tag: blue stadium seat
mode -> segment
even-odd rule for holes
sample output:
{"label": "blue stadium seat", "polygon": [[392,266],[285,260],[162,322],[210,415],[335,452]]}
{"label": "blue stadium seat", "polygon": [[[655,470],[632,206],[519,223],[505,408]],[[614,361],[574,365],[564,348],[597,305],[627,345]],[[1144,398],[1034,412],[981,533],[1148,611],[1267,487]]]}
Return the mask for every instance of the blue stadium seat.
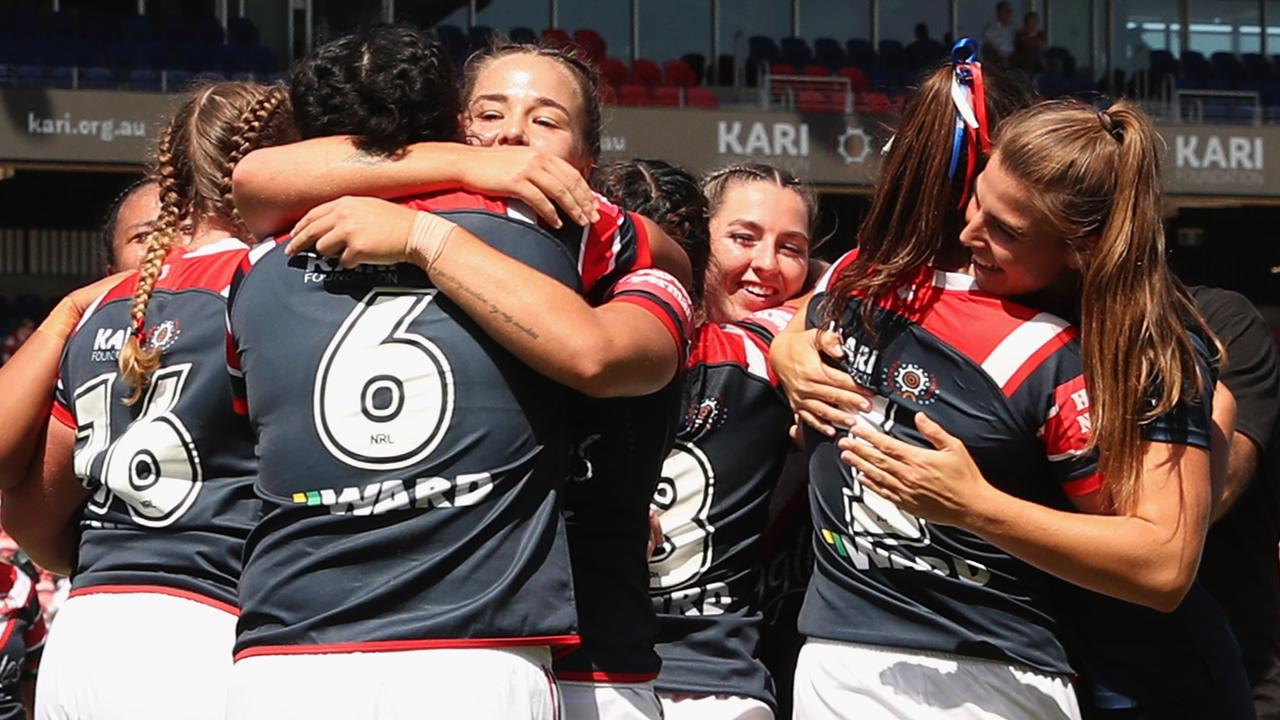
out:
{"label": "blue stadium seat", "polygon": [[847,62],[856,67],[867,70],[879,63],[875,49],[870,41],[861,39],[852,39],[847,41],[846,46]]}
{"label": "blue stadium seat", "polygon": [[468,45],[472,51],[480,50],[488,47],[491,43],[495,33],[491,27],[482,25],[476,25],[471,27],[468,33]]}
{"label": "blue stadium seat", "polygon": [[259,32],[252,20],[246,17],[238,17],[229,19],[227,34],[228,44],[239,46],[254,46],[258,44],[260,39]]}
{"label": "blue stadium seat", "polygon": [[160,71],[154,69],[142,68],[138,68],[130,71],[127,77],[127,83],[130,90],[145,91],[159,91],[163,90]]}
{"label": "blue stadium seat", "polygon": [[903,44],[899,41],[895,40],[881,40],[879,44],[879,56],[880,64],[896,68],[906,68],[908,64]]}
{"label": "blue stadium seat", "polygon": [[17,67],[15,74],[16,86],[22,88],[37,88],[46,87],[48,82],[46,72],[43,66],[24,65]]}
{"label": "blue stadium seat", "polygon": [[508,38],[511,42],[525,44],[537,44],[539,37],[535,31],[527,27],[517,26],[509,29],[508,34]]}
{"label": "blue stadium seat", "polygon": [[72,89],[75,85],[75,68],[68,66],[54,66],[46,69],[48,82],[49,87],[64,89]]}
{"label": "blue stadium seat", "polygon": [[180,69],[169,69],[163,72],[167,92],[182,92],[191,82],[191,74],[184,70]]}
{"label": "blue stadium seat", "polygon": [[773,38],[767,36],[757,35],[751,36],[748,40],[748,55],[749,59],[757,61],[765,61],[771,63],[775,63],[780,61],[780,54],[779,49]]}
{"label": "blue stadium seat", "polygon": [[110,69],[103,67],[92,67],[80,69],[79,86],[83,89],[116,89],[119,83],[115,73]]}
{"label": "blue stadium seat", "polygon": [[834,70],[846,64],[846,57],[844,49],[837,40],[827,37],[815,38],[813,48],[815,61]]}
{"label": "blue stadium seat", "polygon": [[783,37],[780,42],[780,56],[781,62],[800,68],[812,64],[813,54],[807,42],[801,37]]}

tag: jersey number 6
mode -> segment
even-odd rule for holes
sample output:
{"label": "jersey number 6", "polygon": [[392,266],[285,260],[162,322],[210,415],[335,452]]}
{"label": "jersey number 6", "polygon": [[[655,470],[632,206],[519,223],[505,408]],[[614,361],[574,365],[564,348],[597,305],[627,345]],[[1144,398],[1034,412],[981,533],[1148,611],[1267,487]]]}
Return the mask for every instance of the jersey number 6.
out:
{"label": "jersey number 6", "polygon": [[313,409],[315,426],[322,441],[333,457],[356,468],[389,470],[407,467],[425,458],[441,441],[450,423],[454,401],[453,372],[444,354],[430,339],[410,329],[411,323],[425,312],[437,293],[436,289],[372,289],[347,317],[323,354],[314,385]]}

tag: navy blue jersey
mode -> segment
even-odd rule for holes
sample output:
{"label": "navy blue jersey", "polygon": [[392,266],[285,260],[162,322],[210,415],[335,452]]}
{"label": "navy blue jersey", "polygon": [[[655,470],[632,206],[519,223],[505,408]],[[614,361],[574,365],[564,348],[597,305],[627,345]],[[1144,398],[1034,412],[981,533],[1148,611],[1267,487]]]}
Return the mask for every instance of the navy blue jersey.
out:
{"label": "navy blue jersey", "polygon": [[[925,412],[965,443],[984,476],[1004,493],[1065,510],[1069,493],[1087,494],[1099,488],[1095,457],[1085,451],[1090,420],[1076,332],[1064,321],[979,291],[968,276],[925,269],[874,311],[874,341],[861,322],[861,300],[856,296],[836,325],[845,345],[844,367],[860,385],[876,391],[872,410],[860,420],[912,444],[929,446],[914,428],[914,413]],[[968,532],[917,518],[862,486],[852,469],[840,461],[835,439],[807,430],[816,566],[799,622],[806,636],[921,651],[936,651],[1026,665],[1052,674],[1071,671],[1059,633],[1060,611],[1057,602],[1063,583]],[[820,283],[808,314],[811,326],[818,326],[829,278],[852,262],[851,252]]]}
{"label": "navy blue jersey", "polygon": [[92,496],[81,513],[81,537],[71,593],[145,590],[182,595],[234,611],[244,540],[262,512],[253,490],[255,471],[253,436],[246,422],[231,410],[232,388],[224,366],[226,290],[248,247],[230,238],[190,252],[175,249],[166,261],[148,307],[145,339],[162,352],[162,363],[136,405],[123,403],[131,391],[118,375],[118,355],[131,329],[130,309],[137,276],[129,276],[90,307],[63,352],[54,416],[76,431],[74,470]]}
{"label": "navy blue jersey", "polygon": [[[566,494],[566,521],[579,622],[580,648],[555,660],[553,669],[560,679],[581,682],[646,682],[657,677],[660,661],[653,648],[658,626],[648,596],[647,544],[650,536],[648,510],[661,467],[675,437],[681,391],[678,375],[665,390],[641,397],[603,399],[580,398],[571,408],[575,454]],[[688,295],[673,276],[649,268],[622,278],[610,302],[632,302],[652,311],[673,333],[673,342],[683,351],[691,331],[691,307]]]}
{"label": "navy blue jersey", "polygon": [[[262,246],[233,287],[229,310],[232,373],[241,375],[242,401],[258,437],[259,491],[266,505],[264,518],[247,543],[236,656],[299,652],[345,652],[415,648],[577,644],[576,620],[560,501],[569,458],[568,391],[534,372],[494,342],[413,265],[361,266],[350,270],[308,253],[286,258],[282,246]],[[571,227],[554,234],[508,214],[499,202],[456,192],[409,204],[433,209],[497,249],[588,295],[626,267],[613,263],[585,267],[581,261],[603,243],[602,235]],[[615,223],[612,256],[634,262],[643,239],[628,222]]]}
{"label": "navy blue jersey", "polygon": [[0,560],[0,684],[0,720],[26,720],[28,708],[24,708],[21,688],[23,679],[34,674],[47,632],[38,597],[33,565],[29,565],[31,574],[7,561]]}
{"label": "navy blue jersey", "polygon": [[757,653],[761,621],[759,602],[759,541],[767,526],[770,496],[780,476],[790,442],[787,432],[793,416],[768,365],[769,344],[795,313],[789,307],[761,311],[739,323],[702,325],[697,332],[684,379],[683,417],[675,448],[667,458],[653,501],[661,522],[664,540],[650,562],[649,591],[659,618],[659,653],[664,664],[656,686],[666,692],[755,697],[773,705],[772,683]]}
{"label": "navy blue jersey", "polygon": [[[1197,579],[1178,608],[1169,614],[1079,588],[1071,605],[1076,634],[1077,655],[1083,705],[1103,709],[1172,707],[1197,701],[1214,709],[1214,717],[1237,720],[1254,717],[1252,702],[1241,654],[1224,611]],[[1209,346],[1193,333],[1193,343],[1199,353],[1206,394],[1185,401],[1141,428],[1143,439],[1155,442],[1177,444],[1209,450],[1212,424],[1211,414],[1215,374]]]}

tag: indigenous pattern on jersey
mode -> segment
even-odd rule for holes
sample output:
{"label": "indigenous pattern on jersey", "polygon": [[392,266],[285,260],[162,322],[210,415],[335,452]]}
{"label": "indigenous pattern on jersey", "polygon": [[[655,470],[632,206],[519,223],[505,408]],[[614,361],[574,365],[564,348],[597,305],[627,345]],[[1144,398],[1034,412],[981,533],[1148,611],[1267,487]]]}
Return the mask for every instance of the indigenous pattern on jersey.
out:
{"label": "indigenous pattern on jersey", "polygon": [[772,705],[774,700],[770,678],[757,653],[762,618],[759,603],[759,542],[768,522],[770,496],[780,477],[790,443],[788,432],[793,416],[768,365],[769,344],[794,316],[794,309],[778,308],[758,312],[738,324],[705,324],[698,329],[683,384],[683,416],[676,445],[666,459],[653,502],[661,521],[664,541],[650,561],[649,590],[659,620],[659,652],[663,665],[656,687],[667,692],[756,697]]}
{"label": "indigenous pattern on jersey", "polygon": [[0,720],[25,720],[27,716],[21,693],[21,682],[24,676],[33,674],[41,653],[47,630],[38,598],[33,565],[29,565],[31,574],[8,562],[0,561],[0,621],[4,622],[0,634]]}
{"label": "indigenous pattern on jersey", "polygon": [[[650,537],[648,512],[655,485],[675,435],[681,391],[679,374],[664,390],[642,397],[602,399],[580,398],[571,407],[571,421],[576,449],[566,492],[565,513],[579,623],[580,648],[554,661],[557,677],[568,681],[630,683],[650,681],[657,677],[660,661],[652,646],[658,629],[648,595],[647,545]],[[692,329],[692,306],[686,291],[672,275],[650,268],[633,273],[620,281],[610,301],[642,304],[666,323],[682,361]]]}
{"label": "indigenous pattern on jersey", "polygon": [[[1020,498],[1061,509],[1069,508],[1067,495],[1091,493],[1099,487],[1095,455],[1085,452],[1089,427],[1088,402],[1075,331],[1063,320],[979,291],[969,276],[925,269],[874,311],[874,343],[861,324],[861,301],[856,296],[836,326],[844,341],[843,367],[857,383],[877,391],[872,410],[859,420],[912,444],[930,446],[915,429],[914,414],[923,411],[963,441],[986,478],[997,488]],[[1052,674],[1071,671],[1058,635],[1060,612],[1055,599],[1063,584],[969,532],[919,519],[862,486],[850,467],[841,462],[835,441],[806,428],[817,563],[800,617],[800,631],[811,637],[922,651],[937,651],[1026,665]],[[856,251],[841,259],[820,282],[808,312],[810,328],[819,326],[829,280],[850,264]]]}
{"label": "indigenous pattern on jersey", "polygon": [[253,439],[248,425],[231,410],[232,388],[224,367],[226,291],[248,248],[238,240],[230,238],[187,252],[179,247],[169,254],[148,306],[145,341],[162,351],[162,363],[136,405],[123,403],[131,391],[118,373],[118,355],[132,328],[130,309],[138,275],[128,276],[88,310],[65,349],[53,415],[77,433],[74,464],[78,478],[93,494],[81,514],[82,533],[71,593],[144,590],[187,596],[234,612],[244,541],[262,510],[253,490],[255,471]]}
{"label": "indigenous pattern on jersey", "polygon": [[[576,621],[560,501],[569,455],[566,389],[539,375],[501,348],[413,265],[343,267],[309,253],[287,258],[281,245],[255,248],[231,292],[229,364],[259,442],[259,492],[267,506],[247,548],[236,656],[446,647],[577,644]],[[631,269],[611,261],[648,259],[647,238],[623,215],[614,212],[610,236],[573,227],[553,233],[522,220],[504,203],[465,193],[449,193],[415,200],[411,205],[436,211],[494,247],[570,287],[594,294]],[[606,255],[581,245],[607,241],[609,263],[582,264],[581,258]],[[499,297],[502,288],[483,288]]]}

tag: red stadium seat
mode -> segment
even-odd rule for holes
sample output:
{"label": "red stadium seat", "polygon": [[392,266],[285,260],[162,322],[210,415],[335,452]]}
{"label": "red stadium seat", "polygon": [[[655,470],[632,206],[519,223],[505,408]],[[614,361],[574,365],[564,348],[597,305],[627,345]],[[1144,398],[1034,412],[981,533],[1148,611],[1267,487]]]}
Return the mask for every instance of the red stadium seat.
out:
{"label": "red stadium seat", "polygon": [[712,90],[704,87],[692,87],[686,89],[685,99],[686,107],[691,107],[703,109],[719,109],[719,104],[718,99]]}
{"label": "red stadium seat", "polygon": [[642,106],[649,105],[651,101],[650,88],[644,85],[630,84],[619,86],[618,91],[617,104],[621,106]]}
{"label": "red stadium seat", "polygon": [[774,75],[798,75],[797,69],[793,66],[785,64],[773,64],[770,69],[770,73]]}
{"label": "red stadium seat", "polygon": [[591,62],[599,62],[607,56],[607,44],[602,35],[593,29],[578,29],[573,36],[574,42],[582,51]]}
{"label": "red stadium seat", "polygon": [[636,83],[650,87],[656,86],[662,82],[662,74],[660,69],[657,64],[650,60],[641,58],[632,62],[632,74],[633,78]]}
{"label": "red stadium seat", "polygon": [[613,105],[617,104],[617,91],[615,85],[605,82],[598,85],[598,90],[601,103],[605,105]]}
{"label": "red stadium seat", "polygon": [[813,77],[826,77],[832,74],[830,69],[822,65],[811,64],[803,68],[802,73],[803,75]]}
{"label": "red stadium seat", "polygon": [[850,81],[851,89],[855,92],[863,92],[870,89],[870,83],[864,71],[859,68],[850,66],[842,68],[836,72],[838,76],[846,78]]}
{"label": "red stadium seat", "polygon": [[819,112],[827,110],[827,100],[824,93],[814,90],[803,90],[796,93],[795,97],[797,109],[803,112]]}
{"label": "red stadium seat", "polygon": [[624,62],[614,58],[604,58],[599,64],[601,77],[608,83],[615,85],[621,85],[631,82],[631,74]]}
{"label": "red stadium seat", "polygon": [[543,31],[542,36],[542,41],[546,44],[553,47],[570,47],[574,44],[572,39],[566,31],[558,28],[548,28]]}
{"label": "red stadium seat", "polygon": [[855,98],[855,110],[858,114],[881,115],[886,115],[891,113],[891,103],[889,97],[883,93],[873,92],[866,92],[858,94]]}
{"label": "red stadium seat", "polygon": [[663,66],[666,84],[672,86],[688,88],[699,84],[699,79],[697,74],[687,63],[682,60],[671,60],[666,62]]}
{"label": "red stadium seat", "polygon": [[679,107],[681,104],[681,88],[670,86],[658,86],[653,88],[652,99],[652,104],[656,106],[669,107]]}

